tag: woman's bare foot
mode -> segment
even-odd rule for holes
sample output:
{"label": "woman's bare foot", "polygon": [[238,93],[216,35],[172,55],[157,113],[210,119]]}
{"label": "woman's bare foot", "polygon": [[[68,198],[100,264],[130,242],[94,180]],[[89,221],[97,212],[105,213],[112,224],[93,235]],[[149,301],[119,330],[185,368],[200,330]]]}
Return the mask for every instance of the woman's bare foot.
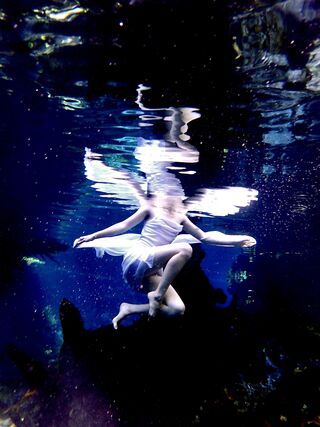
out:
{"label": "woman's bare foot", "polygon": [[153,291],[148,293],[149,305],[149,316],[151,317],[155,317],[158,311],[160,310],[161,306],[161,298],[158,296],[157,296],[155,291]]}
{"label": "woman's bare foot", "polygon": [[130,304],[123,302],[125,303],[121,303],[120,307],[119,312],[112,320],[113,327],[117,330],[118,328],[118,323],[130,314],[129,305]]}

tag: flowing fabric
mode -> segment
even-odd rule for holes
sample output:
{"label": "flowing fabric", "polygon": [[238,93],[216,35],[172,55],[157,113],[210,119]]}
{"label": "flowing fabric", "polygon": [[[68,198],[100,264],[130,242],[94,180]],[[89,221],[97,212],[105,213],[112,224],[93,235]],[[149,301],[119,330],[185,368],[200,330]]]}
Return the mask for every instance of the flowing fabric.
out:
{"label": "flowing fabric", "polygon": [[96,252],[96,257],[102,257],[106,253],[113,256],[123,256],[138,242],[140,238],[140,234],[132,233],[126,233],[128,234],[119,235],[111,237],[98,238],[88,242],[84,242],[75,247],[78,248],[94,248]]}
{"label": "flowing fabric", "polygon": [[[155,267],[154,262],[155,252],[159,246],[177,243],[187,243],[191,244],[200,243],[202,242],[189,234],[180,234],[183,228],[182,225],[168,218],[160,217],[154,217],[146,222],[142,230],[141,234],[132,233],[128,233],[111,237],[107,237],[95,239],[89,242],[84,242],[75,247],[80,248],[95,248],[97,257],[101,257],[106,253],[113,256],[123,256],[122,265],[122,271],[124,280],[137,290],[141,290],[146,271]],[[245,236],[226,235],[220,232],[215,231],[205,232],[204,241],[210,244],[226,246],[236,246]]]}
{"label": "flowing fabric", "polygon": [[94,248],[98,257],[102,257],[106,253],[113,256],[123,256],[122,269],[124,279],[135,288],[139,290],[144,275],[146,271],[154,266],[154,256],[156,248],[163,245],[174,243],[200,243],[200,241],[189,234],[179,234],[182,230],[183,226],[170,219],[155,217],[146,222],[142,230],[141,234],[129,233],[116,236],[95,239],[89,242],[84,242],[78,245],[77,248]]}
{"label": "flowing fabric", "polygon": [[[138,242],[142,234],[129,233],[125,234],[111,237],[99,238],[89,242],[84,242],[78,245],[76,248],[92,248],[96,250],[97,257],[102,257],[106,253],[113,256],[123,256]],[[186,243],[193,244],[200,243],[202,242],[189,234],[179,234],[171,243]]]}
{"label": "flowing fabric", "polygon": [[200,241],[189,234],[180,234],[183,228],[181,224],[179,224],[172,220],[164,218],[155,217],[147,222],[146,222],[142,230],[141,234],[133,233],[128,233],[110,237],[98,238],[88,242],[84,242],[78,245],[77,248],[95,248],[97,257],[101,257],[106,253],[113,256],[125,256],[132,252],[132,250],[145,249],[149,250],[153,247],[174,243],[181,243],[183,242],[192,244],[196,243],[200,243]]}
{"label": "flowing fabric", "polygon": [[[141,238],[141,234],[131,233],[127,233],[125,234],[111,237],[99,238],[89,242],[84,242],[78,245],[76,248],[95,248],[97,257],[101,257],[106,253],[113,256],[123,256],[139,242]],[[235,246],[235,239],[241,240],[246,236],[238,235],[231,235],[227,236],[220,232],[216,231],[205,232],[205,237],[209,237],[213,240],[211,244],[219,245],[217,246],[231,247]],[[181,243],[198,244],[202,242],[189,234],[182,233],[176,236],[171,243]],[[215,239],[216,243],[213,243]]]}

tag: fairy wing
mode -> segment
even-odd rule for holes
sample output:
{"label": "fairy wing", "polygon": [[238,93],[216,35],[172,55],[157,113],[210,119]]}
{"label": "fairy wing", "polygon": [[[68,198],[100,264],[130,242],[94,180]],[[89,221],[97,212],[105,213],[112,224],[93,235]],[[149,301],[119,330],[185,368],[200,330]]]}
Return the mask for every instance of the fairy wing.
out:
{"label": "fairy wing", "polygon": [[193,216],[224,216],[237,214],[240,210],[249,206],[254,201],[258,200],[258,191],[250,188],[240,187],[233,187],[229,186],[227,187],[214,189],[212,188],[204,188],[198,191],[195,196],[187,198],[185,202],[188,210],[188,215]]}
{"label": "fairy wing", "polygon": [[[130,209],[136,209],[146,202],[147,198],[147,180],[138,175],[131,174],[127,172],[108,166],[101,160],[102,156],[86,148],[84,161],[85,167],[85,174],[88,180],[93,181],[92,187],[104,197],[114,200]],[[242,209],[247,207],[254,201],[258,200],[258,191],[250,188],[229,186],[221,188],[202,188],[193,196],[185,199],[188,215],[193,216],[224,216],[237,214]],[[163,171],[151,174],[148,170],[149,174],[148,183],[152,185],[154,194],[158,187],[153,182],[155,178],[160,186],[158,190],[168,187],[172,191],[172,185],[177,189],[181,188],[179,194],[183,195],[183,190],[180,183],[177,179],[173,182],[172,174]],[[152,174],[154,177],[150,178]]]}
{"label": "fairy wing", "polygon": [[146,194],[143,188],[146,184],[143,178],[114,168],[106,165],[101,159],[103,157],[99,154],[93,153],[90,149],[86,148],[84,160],[85,170],[85,175],[87,179],[94,182],[91,187],[101,193],[101,197],[109,198],[117,201],[119,204],[126,205],[128,209],[136,209],[146,202]]}

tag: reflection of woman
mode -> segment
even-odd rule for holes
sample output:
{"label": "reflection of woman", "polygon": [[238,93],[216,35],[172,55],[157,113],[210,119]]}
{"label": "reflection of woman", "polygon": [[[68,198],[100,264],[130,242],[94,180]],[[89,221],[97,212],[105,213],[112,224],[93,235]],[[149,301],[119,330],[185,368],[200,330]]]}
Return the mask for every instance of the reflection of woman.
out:
{"label": "reflection of woman", "polygon": [[[226,235],[217,231],[205,232],[191,222],[186,215],[186,210],[180,197],[160,194],[153,197],[144,205],[128,218],[105,229],[92,234],[80,237],[74,241],[74,247],[92,247],[113,254],[118,254],[122,252],[115,253],[113,248],[115,236],[117,240],[117,249],[123,240],[123,255],[122,270],[125,281],[138,290],[142,290],[148,294],[149,304],[136,304],[122,303],[118,314],[113,320],[113,324],[116,330],[119,322],[129,314],[140,313],[148,313],[153,316],[160,312],[168,316],[183,314],[185,309],[184,303],[171,284],[174,279],[192,255],[192,248],[189,244],[202,242],[215,245],[249,247],[256,244],[255,238],[244,235]],[[120,235],[144,221],[144,225],[140,235],[125,234]],[[128,241],[127,236],[138,236],[134,239]],[[189,234],[179,234],[182,230]]]}

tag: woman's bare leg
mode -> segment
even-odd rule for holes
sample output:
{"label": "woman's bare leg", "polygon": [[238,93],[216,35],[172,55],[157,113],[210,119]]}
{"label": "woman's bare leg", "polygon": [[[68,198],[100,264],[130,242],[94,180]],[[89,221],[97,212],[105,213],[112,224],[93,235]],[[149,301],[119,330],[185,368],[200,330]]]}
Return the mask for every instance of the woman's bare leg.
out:
{"label": "woman's bare leg", "polygon": [[[183,302],[178,294],[170,284],[164,296],[163,301],[159,309],[160,313],[168,316],[172,316],[181,315],[185,312],[185,307]],[[132,304],[124,302],[120,306],[119,313],[114,317],[112,321],[114,329],[118,329],[118,325],[123,319],[131,314],[148,313],[150,309],[150,304]],[[159,284],[162,278],[162,276],[158,274],[154,274],[150,276],[145,278],[145,285],[150,289],[155,289]]]}
{"label": "woman's bare leg", "polygon": [[[182,300],[177,292],[170,284],[165,293],[161,304],[159,309],[161,313],[167,316],[174,316],[184,314],[185,306]],[[150,290],[149,294],[150,293],[158,288],[163,279],[164,270],[162,269],[155,274],[148,276],[144,279],[144,284],[146,288]]]}
{"label": "woman's bare leg", "polygon": [[[134,304],[123,302],[120,306],[119,313],[114,317],[112,321],[114,329],[118,329],[118,323],[126,317],[130,315],[130,314],[147,313],[149,312],[149,304]],[[144,279],[142,284],[144,288],[145,288],[147,292],[156,289],[160,281],[162,273],[162,269],[156,270],[158,271],[153,272],[146,277]]]}
{"label": "woman's bare leg", "polygon": [[126,317],[131,314],[146,313],[149,311],[149,304],[132,304],[124,302],[120,305],[119,313],[112,320],[112,322],[114,329],[118,329],[118,323]]}
{"label": "woman's bare leg", "polygon": [[150,305],[149,314],[151,317],[155,316],[157,312],[160,308],[165,294],[171,283],[187,262],[192,257],[192,247],[188,244],[181,243],[162,246],[156,249],[154,261],[156,266],[164,266],[163,274],[156,289],[148,293],[149,305]]}
{"label": "woman's bare leg", "polygon": [[177,292],[173,287],[174,286],[170,285],[169,286],[165,294],[163,299],[163,303],[160,307],[160,313],[170,317],[172,316],[183,315],[185,311],[185,306],[182,300]]}

